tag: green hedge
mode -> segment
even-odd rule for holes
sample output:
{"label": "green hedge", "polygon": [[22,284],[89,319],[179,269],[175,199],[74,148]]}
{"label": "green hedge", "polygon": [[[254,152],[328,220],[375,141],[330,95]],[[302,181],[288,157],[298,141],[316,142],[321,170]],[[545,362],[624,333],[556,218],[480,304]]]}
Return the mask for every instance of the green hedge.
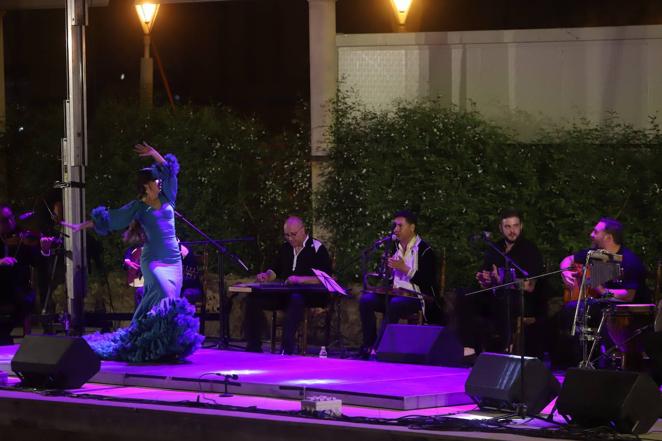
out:
{"label": "green hedge", "polygon": [[[334,122],[329,134],[335,146],[326,165],[326,180],[317,198],[316,215],[333,236],[334,253],[345,283],[355,278],[357,266],[350,263],[362,249],[387,232],[393,211],[406,206],[420,212],[419,232],[438,250],[446,249],[448,260],[448,287],[469,286],[481,257],[481,250],[471,247],[466,237],[485,228],[496,232],[497,212],[504,206],[518,206],[525,212],[525,234],[539,245],[551,269],[571,251],[587,245],[591,227],[601,215],[620,217],[626,224],[627,243],[651,266],[662,256],[662,239],[659,232],[662,221],[662,137],[655,119],[645,131],[623,124],[613,115],[597,125],[582,120],[573,125],[551,128],[532,142],[517,143],[515,135],[485,120],[477,111],[448,107],[435,100],[399,103],[387,112],[371,111],[361,104],[342,96],[334,105]],[[256,269],[264,266],[281,237],[281,220],[292,211],[311,216],[309,137],[304,112],[290,130],[274,134],[252,118],[239,115],[223,107],[178,107],[175,112],[160,107],[145,115],[133,103],[103,103],[91,112],[89,126],[89,166],[87,170],[87,210],[101,203],[116,207],[134,197],[133,178],[135,170],[146,164],[131,151],[134,144],[145,139],[164,152],[174,152],[182,163],[178,209],[216,238],[253,235],[258,238],[258,249],[242,249]],[[30,209],[60,175],[60,140],[63,128],[60,106],[36,110],[10,109],[8,130],[2,141],[10,162],[11,199],[18,211]],[[104,240],[107,262],[118,262],[122,247],[117,234]],[[178,230],[183,239],[198,239],[186,226],[179,224]]]}
{"label": "green hedge", "polygon": [[[88,134],[88,157],[86,199],[88,213],[96,205],[120,206],[135,197],[135,171],[150,163],[133,153],[133,144],[145,140],[163,152],[176,154],[181,164],[177,209],[214,238],[256,236],[258,245],[238,247],[242,254],[253,267],[260,268],[271,259],[271,252],[282,239],[282,222],[289,213],[298,213],[309,218],[311,210],[311,194],[308,132],[304,125],[294,121],[292,130],[273,134],[253,118],[242,116],[222,107],[179,107],[174,112],[167,108],[156,108],[147,114],[131,103],[112,102],[100,105],[89,115]],[[62,115],[51,108],[32,113],[26,111],[12,112],[6,139],[12,164],[16,164],[12,202],[20,209],[29,209],[32,201],[49,188],[53,181],[61,179],[59,158],[62,133]],[[123,246],[117,233],[103,240],[107,262],[119,262]],[[202,239],[184,224],[178,222],[178,233],[185,241]]]}
{"label": "green hedge", "polygon": [[[333,234],[339,266],[359,255],[360,250],[387,233],[393,211],[409,207],[419,212],[419,231],[435,248],[446,251],[448,287],[469,286],[481,258],[481,251],[466,240],[472,233],[487,229],[497,234],[498,213],[502,207],[513,206],[524,210],[525,234],[538,244],[551,270],[556,268],[559,261],[572,251],[588,245],[590,229],[602,215],[617,217],[625,223],[627,243],[651,265],[662,256],[662,237],[659,226],[662,221],[662,163],[661,132],[653,119],[648,130],[639,130],[621,123],[612,114],[602,125],[581,121],[572,126],[551,128],[529,144],[517,143],[515,135],[487,121],[475,110],[465,111],[443,105],[436,100],[397,103],[390,111],[374,111],[342,94],[335,104],[334,122],[329,133],[334,146],[327,164],[325,184],[318,196],[319,213],[325,227]],[[348,269],[346,278],[357,274],[356,265]]]}

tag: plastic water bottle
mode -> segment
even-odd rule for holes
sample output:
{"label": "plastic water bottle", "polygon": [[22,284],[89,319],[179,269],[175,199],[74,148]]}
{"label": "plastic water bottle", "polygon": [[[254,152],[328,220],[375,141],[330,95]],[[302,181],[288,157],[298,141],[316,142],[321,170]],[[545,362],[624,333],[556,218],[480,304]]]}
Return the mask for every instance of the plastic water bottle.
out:
{"label": "plastic water bottle", "polygon": [[326,348],[325,346],[321,346],[319,354],[319,358],[323,358],[326,359],[328,355],[327,352]]}

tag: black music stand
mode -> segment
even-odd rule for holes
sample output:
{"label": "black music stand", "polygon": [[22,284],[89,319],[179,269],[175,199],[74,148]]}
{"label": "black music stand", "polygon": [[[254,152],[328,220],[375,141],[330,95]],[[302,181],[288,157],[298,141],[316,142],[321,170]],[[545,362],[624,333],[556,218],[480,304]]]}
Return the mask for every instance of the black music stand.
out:
{"label": "black music stand", "polygon": [[[345,288],[339,285],[332,277],[322,270],[313,269],[312,270],[315,275],[329,292],[336,297],[338,301],[337,303],[335,312],[337,316],[336,336],[334,342],[337,341],[341,352],[341,358],[344,357],[345,351],[341,330],[342,303],[341,302],[342,298],[350,297]],[[329,332],[327,327],[327,332],[325,337],[327,341],[327,348],[331,346]],[[329,327],[331,324],[331,320],[329,317]]]}

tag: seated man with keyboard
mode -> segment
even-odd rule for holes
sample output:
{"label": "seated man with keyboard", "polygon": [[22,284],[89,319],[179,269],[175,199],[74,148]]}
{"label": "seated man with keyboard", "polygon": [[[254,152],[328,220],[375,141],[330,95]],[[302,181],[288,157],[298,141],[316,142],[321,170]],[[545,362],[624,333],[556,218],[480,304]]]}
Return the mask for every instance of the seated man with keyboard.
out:
{"label": "seated man with keyboard", "polygon": [[246,296],[246,305],[244,325],[247,342],[246,350],[252,352],[262,352],[261,339],[263,332],[263,310],[285,310],[285,315],[282,336],[282,353],[290,355],[295,351],[295,333],[303,317],[305,307],[324,307],[328,300],[328,293],[320,290],[307,290],[305,285],[317,285],[321,283],[313,272],[313,268],[331,274],[331,260],[327,250],[321,242],[308,235],[302,218],[291,216],[285,222],[283,228],[285,241],[279,248],[275,259],[271,267],[256,276],[259,283],[272,282],[278,279],[284,282],[287,288],[284,292],[254,292]]}

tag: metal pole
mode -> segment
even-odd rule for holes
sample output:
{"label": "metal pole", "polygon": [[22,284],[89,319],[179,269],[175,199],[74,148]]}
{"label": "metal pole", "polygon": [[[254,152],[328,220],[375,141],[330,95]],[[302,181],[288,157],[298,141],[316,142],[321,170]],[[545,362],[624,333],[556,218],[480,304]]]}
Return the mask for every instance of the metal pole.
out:
{"label": "metal pole", "polygon": [[142,109],[150,109],[153,104],[153,60],[150,55],[150,49],[151,39],[150,35],[144,35],[143,39],[144,45],[144,53],[140,65],[140,104]]}
{"label": "metal pole", "polygon": [[[68,93],[65,103],[65,121],[66,137],[62,141],[62,158],[64,218],[71,223],[79,223],[85,221],[85,168],[87,164],[87,133],[86,88],[85,29],[88,18],[88,0],[66,0],[66,42]],[[66,282],[68,311],[71,316],[72,332],[77,335],[83,334],[83,305],[87,287],[86,234],[82,231],[65,238],[65,246],[68,251],[66,255]]]}
{"label": "metal pole", "polygon": [[[309,38],[310,72],[311,162],[311,175],[313,192],[317,191],[322,181],[322,174],[323,164],[327,157],[330,146],[326,136],[326,132],[330,125],[332,115],[329,108],[330,102],[336,97],[337,79],[336,19],[336,0],[308,0],[309,8]],[[325,239],[326,233],[316,222],[313,226],[315,236]]]}
{"label": "metal pole", "polygon": [[[0,9],[0,133],[4,133],[6,129],[6,105],[5,82],[4,53],[4,39],[3,18],[6,12]],[[9,197],[8,160],[8,151],[5,140],[0,145],[0,199],[8,201]]]}

